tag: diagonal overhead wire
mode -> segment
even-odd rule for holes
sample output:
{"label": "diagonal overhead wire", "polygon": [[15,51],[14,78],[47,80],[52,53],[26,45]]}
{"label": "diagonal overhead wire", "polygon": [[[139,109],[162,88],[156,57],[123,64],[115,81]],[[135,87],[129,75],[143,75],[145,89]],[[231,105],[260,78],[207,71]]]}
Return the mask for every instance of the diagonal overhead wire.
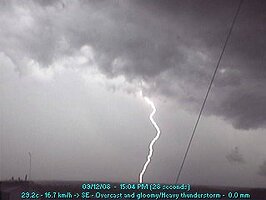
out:
{"label": "diagonal overhead wire", "polygon": [[220,55],[214,71],[210,82],[208,88],[203,102],[197,119],[193,129],[192,134],[187,147],[183,158],[182,163],[177,175],[176,180],[175,182],[178,183],[182,170],[188,154],[193,139],[199,122],[203,111],[213,83],[218,69],[222,58],[226,48],[228,42],[234,26],[238,15],[242,4],[244,0],[240,0],[235,14],[233,19],[228,33],[225,41]]}

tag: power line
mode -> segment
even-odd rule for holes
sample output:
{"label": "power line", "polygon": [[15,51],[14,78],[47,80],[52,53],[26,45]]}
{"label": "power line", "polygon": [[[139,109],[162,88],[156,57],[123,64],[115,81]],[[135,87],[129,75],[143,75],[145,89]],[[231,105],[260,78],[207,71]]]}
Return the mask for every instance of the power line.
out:
{"label": "power line", "polygon": [[202,105],[196,122],[193,129],[192,134],[190,139],[185,153],[183,158],[182,163],[177,175],[176,182],[177,184],[183,168],[183,167],[189,151],[191,144],[197,128],[199,122],[204,108],[210,91],[216,75],[218,69],[223,55],[231,34],[236,21],[238,15],[242,4],[244,0],[240,0],[239,3],[236,13],[234,17],[230,28],[228,33],[221,53],[218,60],[216,67],[212,76],[212,78],[208,87],[204,100]]}

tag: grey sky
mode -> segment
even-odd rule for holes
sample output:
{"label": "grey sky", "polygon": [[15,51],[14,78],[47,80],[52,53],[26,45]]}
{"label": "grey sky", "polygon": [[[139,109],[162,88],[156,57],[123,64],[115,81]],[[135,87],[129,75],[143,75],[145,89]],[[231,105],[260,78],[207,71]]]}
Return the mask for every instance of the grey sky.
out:
{"label": "grey sky", "polygon": [[[32,178],[43,179],[126,181],[137,181],[139,173],[146,158],[149,143],[155,132],[148,119],[150,108],[138,94],[139,89],[154,100],[157,106],[156,120],[162,129],[162,135],[155,147],[154,157],[144,177],[144,181],[173,183],[199,109],[237,5],[237,1],[167,1],[95,1],[3,1],[0,7],[0,34],[1,150],[1,178],[6,179],[12,176],[24,176],[28,168],[28,150],[33,154],[33,167]],[[266,182],[262,164],[266,157],[265,141],[266,107],[265,79],[266,17],[264,0],[244,1],[222,61],[181,178],[183,181],[200,184],[241,185],[266,187]],[[232,160],[243,163],[232,166]],[[233,150],[237,146],[237,153]]]}
{"label": "grey sky", "polygon": [[262,176],[266,176],[266,162],[265,160],[261,166],[260,164],[259,170],[259,174]]}
{"label": "grey sky", "polygon": [[239,163],[237,164],[241,163],[240,164],[245,162],[245,161],[242,154],[240,153],[239,152],[238,147],[235,147],[234,150],[232,150],[227,156],[226,154],[226,158],[227,158],[229,162],[234,163]]}

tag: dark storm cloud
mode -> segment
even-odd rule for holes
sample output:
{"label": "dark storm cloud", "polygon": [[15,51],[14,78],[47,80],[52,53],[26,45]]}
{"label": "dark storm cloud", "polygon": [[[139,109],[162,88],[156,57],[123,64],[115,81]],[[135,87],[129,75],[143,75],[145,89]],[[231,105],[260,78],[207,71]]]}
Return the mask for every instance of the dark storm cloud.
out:
{"label": "dark storm cloud", "polygon": [[230,99],[226,99],[221,105],[220,111],[222,116],[226,114],[226,117],[231,120],[234,126],[233,127],[246,129],[255,128],[265,124],[265,118],[266,114],[265,105],[266,99],[266,95],[261,92],[262,93],[254,93],[256,92],[246,90],[245,92],[241,91],[235,91],[230,94]]}
{"label": "dark storm cloud", "polygon": [[235,149],[231,151],[228,155],[226,155],[227,160],[231,163],[243,163],[245,162],[242,154],[239,153],[238,147],[235,147]]}
{"label": "dark storm cloud", "polygon": [[61,3],[62,6],[64,6],[64,3],[62,1],[58,0],[39,0],[34,3],[40,4],[40,5],[45,7],[46,6],[52,6],[58,3]]}
{"label": "dark storm cloud", "polygon": [[266,176],[266,161],[264,161],[262,165],[259,166],[259,170],[258,174],[262,176]]}
{"label": "dark storm cloud", "polygon": [[[162,95],[180,101],[185,107],[198,110],[216,63],[237,5],[238,1],[209,1],[204,1],[65,1],[50,2],[44,1],[16,1],[7,4],[6,12],[1,12],[0,22],[6,28],[1,30],[0,48],[17,66],[19,71],[23,71],[30,61],[36,61],[40,67],[49,67],[57,60],[81,51],[82,46],[87,45],[92,48],[96,64],[101,71],[110,78],[122,75],[130,82],[134,80],[144,80],[146,84],[145,88],[146,92],[155,95]],[[266,32],[265,22],[266,16],[264,11],[266,7],[265,1],[244,1],[242,8],[216,78],[206,113],[220,116],[234,125],[235,128],[245,129],[265,127],[266,117],[266,105],[263,87],[266,83],[265,56],[266,42],[265,38]]]}

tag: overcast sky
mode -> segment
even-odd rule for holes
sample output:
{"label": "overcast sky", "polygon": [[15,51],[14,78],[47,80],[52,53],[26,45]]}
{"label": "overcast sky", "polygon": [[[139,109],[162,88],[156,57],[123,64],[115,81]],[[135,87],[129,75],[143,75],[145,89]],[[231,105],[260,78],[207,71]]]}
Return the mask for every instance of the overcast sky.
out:
{"label": "overcast sky", "polygon": [[[139,94],[140,89],[155,102],[157,109],[155,119],[163,133],[155,145],[154,156],[144,176],[144,182],[174,183],[189,139],[205,94],[239,1],[209,0],[190,1],[186,0],[171,0],[144,1],[138,0],[40,1],[15,1],[0,0],[0,112],[1,143],[0,150],[0,171],[2,180],[26,176],[29,168],[29,157],[28,152],[32,152],[32,180],[80,180],[137,182],[139,174],[148,154],[148,145],[156,133],[149,120],[151,108]],[[223,57],[181,176],[179,181],[192,184],[245,186],[254,187],[266,187],[266,94],[265,90],[266,80],[265,56],[266,48],[266,4],[264,0],[244,1]]]}

